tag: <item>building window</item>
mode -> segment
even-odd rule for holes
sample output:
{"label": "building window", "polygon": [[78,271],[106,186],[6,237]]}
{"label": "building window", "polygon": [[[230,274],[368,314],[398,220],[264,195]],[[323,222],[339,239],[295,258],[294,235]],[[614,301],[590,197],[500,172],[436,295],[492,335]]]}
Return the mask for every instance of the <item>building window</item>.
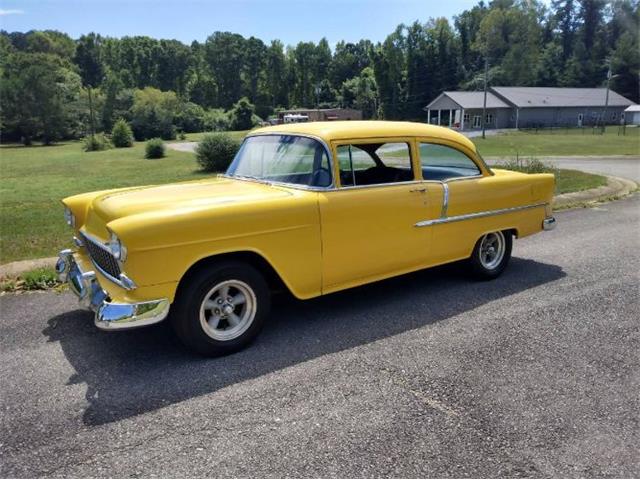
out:
{"label": "building window", "polygon": [[616,121],[617,119],[617,112],[612,112],[611,115],[611,119],[612,121]]}
{"label": "building window", "polygon": [[466,113],[463,116],[463,123],[468,125],[470,121],[470,114]]}
{"label": "building window", "polygon": [[481,116],[479,115],[474,115],[473,120],[473,128],[480,128],[481,126]]}
{"label": "building window", "polygon": [[487,125],[489,125],[493,124],[493,115],[492,113],[488,113],[487,115],[486,113],[486,119],[485,121]]}

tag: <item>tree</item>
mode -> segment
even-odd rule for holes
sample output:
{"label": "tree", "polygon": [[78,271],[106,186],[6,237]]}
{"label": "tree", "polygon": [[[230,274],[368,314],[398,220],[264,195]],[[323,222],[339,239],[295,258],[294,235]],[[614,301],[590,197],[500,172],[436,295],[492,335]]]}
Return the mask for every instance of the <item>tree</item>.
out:
{"label": "tree", "polygon": [[250,103],[246,97],[243,97],[235,104],[229,115],[230,116],[231,128],[233,130],[246,130],[250,129],[255,125],[254,118],[255,106]]}
{"label": "tree", "polygon": [[612,88],[622,95],[636,102],[640,102],[639,80],[640,76],[640,52],[637,46],[638,42],[637,29],[635,33],[631,31],[626,32],[621,35],[617,43],[611,59],[611,69],[616,76],[612,81]]}
{"label": "tree", "polygon": [[74,134],[75,126],[73,112],[73,107],[78,100],[81,84],[79,76],[66,68],[64,62],[60,57],[49,54],[15,52],[4,66],[1,79],[2,103],[2,123],[5,136],[21,139],[27,145],[37,138],[47,144]]}
{"label": "tree", "polygon": [[341,98],[342,106],[346,108],[354,108],[363,111],[363,119],[368,119],[375,118],[377,111],[378,100],[377,91],[377,87],[373,70],[371,67],[366,67],[359,76],[345,81],[342,85],[341,90]]}
{"label": "tree", "polygon": [[374,69],[380,102],[381,116],[386,119],[400,119],[404,113],[405,101],[405,57],[404,53],[405,47],[404,26],[400,25],[392,34],[388,36],[382,44],[374,50]]}
{"label": "tree", "polygon": [[134,135],[137,140],[143,140],[158,137],[166,140],[175,138],[176,134],[174,123],[179,107],[179,102],[175,92],[163,92],[157,89],[150,87],[144,89],[135,91],[134,96],[134,102],[131,111],[132,120],[131,123]]}
{"label": "tree", "polygon": [[79,70],[83,85],[87,90],[89,98],[89,103],[91,134],[94,135],[96,130],[95,125],[95,118],[93,109],[92,94],[92,89],[98,87],[103,80],[104,72],[103,64],[100,59],[100,47],[101,37],[91,32],[90,34],[81,36],[77,43],[75,58],[74,60]]}
{"label": "tree", "polygon": [[204,46],[205,52],[205,58],[216,82],[218,89],[218,98],[217,105],[227,108],[231,107],[241,96],[242,88],[242,74],[245,50],[244,46],[245,40],[241,35],[228,32],[216,32],[207,39]]}
{"label": "tree", "polygon": [[571,57],[577,21],[577,9],[575,0],[552,0],[552,7],[555,12],[553,18],[560,33],[560,40],[562,51],[562,57],[564,63]]}

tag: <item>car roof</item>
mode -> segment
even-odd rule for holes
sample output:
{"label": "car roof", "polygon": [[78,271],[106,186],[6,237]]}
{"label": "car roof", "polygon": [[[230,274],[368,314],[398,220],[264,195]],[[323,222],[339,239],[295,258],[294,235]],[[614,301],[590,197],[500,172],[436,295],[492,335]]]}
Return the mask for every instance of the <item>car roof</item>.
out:
{"label": "car roof", "polygon": [[416,122],[386,121],[366,120],[364,121],[326,121],[284,124],[256,129],[250,132],[249,136],[254,135],[280,133],[299,134],[315,136],[327,142],[339,140],[392,137],[431,137],[440,138],[456,142],[465,146],[475,153],[476,146],[465,136],[448,128]]}

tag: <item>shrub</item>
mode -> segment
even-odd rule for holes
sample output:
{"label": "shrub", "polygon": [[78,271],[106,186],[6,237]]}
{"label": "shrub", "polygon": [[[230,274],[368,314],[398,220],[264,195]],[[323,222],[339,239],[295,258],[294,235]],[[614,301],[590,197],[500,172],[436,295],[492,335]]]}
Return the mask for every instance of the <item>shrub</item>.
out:
{"label": "shrub", "polygon": [[509,170],[527,173],[555,173],[557,169],[550,165],[546,164],[540,160],[534,157],[525,158],[515,157],[517,158],[512,158],[499,165],[499,167]]}
{"label": "shrub", "polygon": [[134,93],[134,101],[131,111],[131,124],[134,135],[137,140],[143,140],[151,138],[160,137],[166,140],[175,139],[176,135],[176,129],[173,123],[179,108],[179,100],[174,92],[163,92],[155,88],[147,87],[142,90],[136,90]]}
{"label": "shrub", "polygon": [[114,125],[111,136],[112,141],[113,145],[117,148],[122,148],[131,147],[133,144],[133,134],[131,129],[128,123],[123,119],[119,119]]}
{"label": "shrub", "polygon": [[159,138],[154,138],[146,141],[145,152],[145,158],[149,159],[153,159],[162,158],[165,156],[165,146],[163,141]]}
{"label": "shrub", "polygon": [[203,170],[208,172],[225,171],[230,164],[238,150],[239,146],[239,142],[227,134],[221,133],[205,135],[203,139],[197,146],[195,151],[197,160]]}
{"label": "shrub", "polygon": [[106,150],[112,148],[112,145],[109,139],[103,134],[99,133],[92,136],[90,135],[84,138],[83,143],[83,150],[87,152],[97,151],[101,151]]}
{"label": "shrub", "polygon": [[257,117],[255,114],[255,108],[246,97],[243,97],[235,104],[229,115],[232,130],[247,130],[253,128],[256,124]]}
{"label": "shrub", "polygon": [[204,120],[204,130],[214,132],[230,130],[230,122],[228,114],[221,109],[210,109],[205,113]]}
{"label": "shrub", "polygon": [[180,108],[175,118],[175,123],[178,127],[178,130],[188,133],[201,132],[204,128],[205,111],[201,106],[191,102],[185,102]]}

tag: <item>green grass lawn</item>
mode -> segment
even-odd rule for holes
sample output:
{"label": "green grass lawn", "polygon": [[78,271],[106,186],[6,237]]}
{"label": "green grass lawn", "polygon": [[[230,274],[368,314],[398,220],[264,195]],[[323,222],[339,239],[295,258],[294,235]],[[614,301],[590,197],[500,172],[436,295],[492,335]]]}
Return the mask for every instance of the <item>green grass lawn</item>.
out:
{"label": "green grass lawn", "polygon": [[[0,151],[0,264],[23,259],[53,256],[61,249],[69,246],[71,233],[63,219],[63,210],[60,200],[67,196],[84,192],[111,188],[198,179],[213,175],[200,172],[193,154],[167,149],[167,158],[147,161],[144,157],[144,143],[136,143],[133,148],[107,150],[102,152],[83,152],[80,141],[52,146],[40,146],[26,147],[14,145],[2,145]],[[606,181],[603,177],[570,171],[560,171],[558,175],[558,193],[589,188],[602,184]],[[238,138],[242,138],[246,132],[233,132]],[[189,140],[199,138],[194,135]]]}
{"label": "green grass lawn", "polygon": [[591,128],[582,130],[576,129],[562,129],[551,131],[520,131],[496,135],[489,135],[485,139],[477,138],[472,139],[481,154],[486,157],[539,156],[607,155],[640,155],[640,128],[627,127],[625,136],[618,135],[618,127],[607,127],[605,134],[593,134]]}
{"label": "green grass lawn", "polygon": [[51,256],[69,245],[71,232],[62,219],[63,209],[60,200],[69,195],[96,190],[128,186],[163,183],[201,178],[212,175],[200,172],[193,154],[167,149],[167,158],[152,160],[144,159],[144,143],[136,143],[134,147],[87,153],[83,152],[80,141],[44,147],[39,146],[27,147],[8,145],[0,147],[0,256],[0,264],[21,259]]}

